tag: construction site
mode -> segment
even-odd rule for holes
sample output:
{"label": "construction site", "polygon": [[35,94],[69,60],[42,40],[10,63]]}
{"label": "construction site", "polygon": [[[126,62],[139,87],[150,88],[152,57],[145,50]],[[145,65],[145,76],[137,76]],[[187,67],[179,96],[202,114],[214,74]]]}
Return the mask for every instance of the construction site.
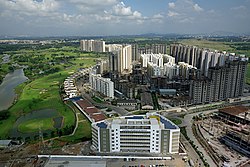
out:
{"label": "construction site", "polygon": [[206,115],[201,114],[193,118],[195,120],[192,128],[195,136],[203,147],[208,153],[214,162],[220,166],[230,167],[231,166],[244,167],[250,165],[250,111],[249,107],[239,106],[233,106],[220,109],[216,112]]}

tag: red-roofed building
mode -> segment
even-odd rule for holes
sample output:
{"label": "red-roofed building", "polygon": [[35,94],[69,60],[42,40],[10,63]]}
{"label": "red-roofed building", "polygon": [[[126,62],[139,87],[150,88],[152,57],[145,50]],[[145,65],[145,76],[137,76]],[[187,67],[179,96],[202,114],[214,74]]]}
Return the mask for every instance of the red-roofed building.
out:
{"label": "red-roofed building", "polygon": [[96,107],[89,107],[83,110],[85,111],[85,112],[90,115],[96,113],[100,113],[100,109],[99,111]]}
{"label": "red-roofed building", "polygon": [[82,109],[84,109],[88,107],[93,107],[93,105],[86,100],[83,99],[76,102]]}
{"label": "red-roofed building", "polygon": [[95,113],[97,114],[92,114],[90,117],[95,120],[93,121],[96,122],[101,121],[106,119],[106,116],[102,113]]}

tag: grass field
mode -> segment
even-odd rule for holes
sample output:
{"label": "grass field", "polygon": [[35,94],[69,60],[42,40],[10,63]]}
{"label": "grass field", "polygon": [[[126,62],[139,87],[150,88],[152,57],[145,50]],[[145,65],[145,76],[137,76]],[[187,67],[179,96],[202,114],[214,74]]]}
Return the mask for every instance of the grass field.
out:
{"label": "grass field", "polygon": [[175,118],[170,118],[168,119],[174,123],[174,124],[179,125],[183,122],[179,119]]}
{"label": "grass field", "polygon": [[18,131],[22,133],[26,133],[28,132],[30,133],[39,131],[39,129],[44,130],[50,130],[54,128],[53,126],[54,122],[52,118],[47,118],[45,119],[35,119],[24,122],[20,124],[19,123],[18,130]]}
{"label": "grass field", "polygon": [[[65,67],[65,64],[61,64],[59,72],[43,76],[38,77],[28,83],[23,84],[17,87],[16,90],[17,94],[19,94],[19,98],[17,102],[9,109],[11,116],[6,120],[0,122],[0,138],[6,138],[9,136],[9,132],[17,119],[21,116],[35,110],[48,109],[54,109],[59,112],[64,119],[63,129],[67,126],[75,125],[75,118],[74,114],[71,109],[64,104],[61,98],[60,93],[60,86],[64,80],[68,76],[79,68],[91,66],[95,64],[96,56],[92,52],[91,54],[85,53],[71,59]],[[50,59],[53,53],[59,54],[59,52],[62,52],[68,56],[72,55],[76,55],[78,53],[70,53],[71,50],[76,50],[76,48],[68,47],[64,52],[59,49],[54,48],[42,50],[34,51],[36,50],[24,50],[16,51],[15,54],[27,54],[35,57],[38,55],[48,56],[48,59]],[[25,124],[20,126],[22,132],[29,132],[34,130],[38,128],[31,129],[29,125],[34,125],[31,119],[27,126]],[[53,128],[53,121],[47,121],[46,124],[40,123],[41,129]],[[47,64],[47,58],[45,58],[43,63]],[[64,46],[62,50],[65,50]],[[31,62],[27,62],[28,65]]]}
{"label": "grass field", "polygon": [[73,136],[63,137],[59,140],[68,142],[72,143],[81,142],[81,141],[90,140],[91,138],[91,125],[89,121],[85,118],[86,119],[82,122],[79,122],[79,124],[75,134]]}
{"label": "grass field", "polygon": [[213,50],[225,51],[223,50],[230,52],[235,50],[228,45],[223,42],[219,42],[213,41],[204,40],[188,39],[184,39],[186,40],[182,40],[179,42],[185,45],[197,46],[197,47],[201,48],[205,48]]}

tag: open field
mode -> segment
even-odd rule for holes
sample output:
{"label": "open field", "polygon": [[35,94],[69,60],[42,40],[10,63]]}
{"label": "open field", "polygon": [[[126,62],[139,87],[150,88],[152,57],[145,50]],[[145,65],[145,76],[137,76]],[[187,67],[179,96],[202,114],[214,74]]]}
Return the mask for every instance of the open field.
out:
{"label": "open field", "polygon": [[45,119],[33,119],[20,124],[18,128],[18,131],[22,133],[26,133],[28,132],[30,133],[39,131],[39,129],[43,130],[47,130],[55,128],[53,127],[53,123],[54,125],[53,119],[49,118]]}
{"label": "open field", "polygon": [[[19,98],[17,102],[9,109],[10,117],[6,120],[0,122],[0,138],[6,138],[9,136],[9,132],[17,119],[21,116],[29,113],[35,110],[48,109],[54,109],[60,113],[64,120],[62,129],[68,127],[75,125],[75,118],[74,114],[69,107],[66,106],[63,102],[60,95],[60,86],[66,77],[80,68],[91,66],[95,63],[96,58],[99,58],[100,56],[93,53],[79,53],[78,48],[70,47],[65,47],[61,48],[39,49],[37,50],[29,49],[10,52],[8,53],[13,55],[15,61],[19,63],[18,58],[22,57],[21,64],[30,66],[25,70],[25,74],[27,74],[32,80],[29,82],[21,85],[16,88],[16,92],[19,94]],[[28,125],[20,125],[19,129],[23,132],[29,132],[34,130],[38,128],[30,129],[29,125],[33,125],[33,121],[29,120]],[[51,128],[56,130],[53,126],[53,121],[46,121],[46,125],[42,122],[39,128],[44,129]],[[55,60],[56,55],[52,54],[63,55],[67,55],[68,59],[62,56],[58,62],[53,66],[50,62]],[[49,71],[47,75],[38,71],[44,71],[47,69],[51,69],[56,67],[59,68],[55,71]],[[33,61],[37,61],[34,65]],[[29,68],[33,66],[35,69]],[[64,61],[65,58],[68,61]],[[27,59],[25,58],[30,57]]]}

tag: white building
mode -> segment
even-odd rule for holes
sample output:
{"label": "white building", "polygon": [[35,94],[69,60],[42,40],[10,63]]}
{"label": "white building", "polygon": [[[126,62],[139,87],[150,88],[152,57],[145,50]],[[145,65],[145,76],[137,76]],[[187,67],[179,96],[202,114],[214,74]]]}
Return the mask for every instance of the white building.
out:
{"label": "white building", "polygon": [[110,55],[109,60],[110,67],[111,71],[116,71],[122,74],[132,73],[132,46],[130,45],[125,45],[111,44],[106,46],[106,50],[107,52],[111,52],[114,53]]}
{"label": "white building", "polygon": [[164,117],[158,114],[154,113],[149,113],[146,115],[124,116],[119,118],[109,119],[103,121],[97,122],[92,124],[92,146],[99,152],[126,152],[141,153],[145,152],[150,153],[154,153],[171,154],[178,153],[179,149],[179,139],[180,131],[179,127],[174,124],[170,121]]}
{"label": "white building", "polygon": [[105,41],[97,40],[81,40],[80,43],[80,47],[82,51],[86,51],[90,52],[94,51],[95,52],[105,52]]}
{"label": "white building", "polygon": [[164,75],[170,79],[171,79],[175,76],[178,76],[179,74],[179,66],[175,64],[168,63],[164,63]]}
{"label": "white building", "polygon": [[108,97],[113,98],[114,98],[114,83],[108,78],[104,78],[100,76],[102,75],[98,74],[94,74],[91,72],[90,71],[89,78],[89,82],[92,88],[97,91]]}

